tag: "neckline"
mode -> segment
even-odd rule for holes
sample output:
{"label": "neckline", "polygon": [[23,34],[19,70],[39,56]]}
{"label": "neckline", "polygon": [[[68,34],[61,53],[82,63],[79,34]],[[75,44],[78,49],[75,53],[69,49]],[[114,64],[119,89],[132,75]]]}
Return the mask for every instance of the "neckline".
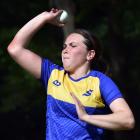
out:
{"label": "neckline", "polygon": [[77,82],[88,77],[89,77],[90,73],[91,75],[91,70],[89,73],[84,76],[81,77],[77,79],[72,78],[69,74],[70,73],[67,73],[69,78],[73,81],[76,82]]}

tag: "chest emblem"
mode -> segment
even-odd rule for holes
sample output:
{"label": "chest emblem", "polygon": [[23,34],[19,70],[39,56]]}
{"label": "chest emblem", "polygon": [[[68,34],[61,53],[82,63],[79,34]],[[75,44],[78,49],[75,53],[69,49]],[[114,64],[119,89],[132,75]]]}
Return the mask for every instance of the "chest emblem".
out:
{"label": "chest emblem", "polygon": [[93,89],[92,91],[91,89],[87,91],[87,92],[81,95],[85,96],[91,96],[92,92],[93,94]]}
{"label": "chest emblem", "polygon": [[62,83],[57,80],[56,80],[52,82],[55,86],[60,86],[61,84]]}

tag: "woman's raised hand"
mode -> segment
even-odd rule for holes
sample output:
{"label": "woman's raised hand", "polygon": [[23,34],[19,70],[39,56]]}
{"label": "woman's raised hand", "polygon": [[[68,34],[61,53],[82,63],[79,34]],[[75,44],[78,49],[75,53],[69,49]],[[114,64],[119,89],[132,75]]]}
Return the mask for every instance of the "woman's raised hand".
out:
{"label": "woman's raised hand", "polygon": [[63,10],[60,10],[52,8],[48,13],[47,11],[43,13],[47,15],[47,22],[54,25],[61,27],[64,27],[62,26],[66,25],[58,20],[60,15],[62,14]]}

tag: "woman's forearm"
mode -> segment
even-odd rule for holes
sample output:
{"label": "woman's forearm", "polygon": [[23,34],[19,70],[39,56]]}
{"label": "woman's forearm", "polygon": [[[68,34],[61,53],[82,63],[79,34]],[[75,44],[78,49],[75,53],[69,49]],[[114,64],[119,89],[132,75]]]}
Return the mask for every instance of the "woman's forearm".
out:
{"label": "woman's forearm", "polygon": [[86,122],[99,127],[112,130],[125,130],[134,128],[135,122],[135,120],[132,112],[125,100],[123,98],[119,98],[115,100],[110,104],[110,108],[112,112],[112,114],[100,115],[88,115],[85,109],[85,108],[80,101],[75,95],[74,93],[70,93],[75,103],[77,112],[79,119]]}
{"label": "woman's forearm", "polygon": [[60,14],[61,12],[62,14],[62,10],[52,10],[48,12],[47,11],[43,12],[32,19],[28,22],[19,30],[10,44],[8,48],[12,46],[25,48],[27,44],[31,39],[36,32],[47,23],[50,23],[57,26],[63,27],[64,25],[64,24],[57,20],[57,18]]}
{"label": "woman's forearm", "polygon": [[19,47],[26,47],[27,44],[31,39],[36,32],[47,22],[45,16],[46,16],[46,12],[44,12],[40,14],[32,19],[21,28],[17,33],[10,45],[13,46],[13,44],[14,44]]}
{"label": "woman's forearm", "polygon": [[128,114],[120,111],[121,112],[116,112],[111,114],[105,115],[87,115],[87,114],[81,118],[84,121],[93,125],[107,129],[114,130],[123,130],[132,129],[134,126],[134,119],[132,113],[131,116],[128,112]]}

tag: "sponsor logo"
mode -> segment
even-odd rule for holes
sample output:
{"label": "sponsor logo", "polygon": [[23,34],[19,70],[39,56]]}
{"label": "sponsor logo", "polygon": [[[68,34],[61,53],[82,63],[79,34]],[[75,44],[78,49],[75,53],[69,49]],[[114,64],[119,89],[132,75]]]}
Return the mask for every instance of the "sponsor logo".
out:
{"label": "sponsor logo", "polygon": [[62,83],[57,80],[56,80],[52,82],[55,86],[60,86],[61,84]]}
{"label": "sponsor logo", "polygon": [[83,96],[90,96],[92,94],[93,90],[89,89],[91,90],[88,90],[85,94],[84,92]]}

